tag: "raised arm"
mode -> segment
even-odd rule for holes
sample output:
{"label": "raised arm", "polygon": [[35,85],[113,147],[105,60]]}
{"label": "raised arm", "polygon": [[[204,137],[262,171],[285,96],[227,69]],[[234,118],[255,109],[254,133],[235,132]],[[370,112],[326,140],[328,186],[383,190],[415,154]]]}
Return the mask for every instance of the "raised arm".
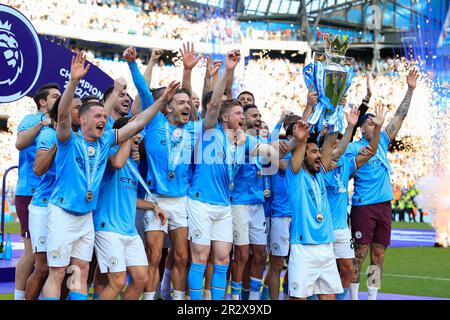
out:
{"label": "raised arm", "polygon": [[[152,50],[150,59],[144,72],[144,73],[143,77],[146,83],[148,89],[150,86],[152,78],[152,74],[154,65],[158,62],[163,52],[162,49],[156,48]],[[135,115],[141,112],[142,112],[142,105],[140,95],[138,94],[133,102],[132,107],[132,111],[133,115]],[[154,103],[153,102],[147,101],[148,102],[144,103],[144,107],[147,107]],[[151,98],[153,101],[153,97],[150,92]],[[133,71],[132,74],[133,79],[134,79],[133,75]]]}
{"label": "raised arm", "polygon": [[208,92],[213,91],[213,90],[217,81],[214,83],[214,85],[210,77],[215,77],[218,81],[218,72],[222,64],[222,60],[215,60],[212,65],[211,62],[211,56],[208,56],[206,63],[206,68],[203,87],[202,96],[203,98]]}
{"label": "raised arm", "polygon": [[390,140],[393,141],[400,129],[402,124],[408,113],[412,98],[414,90],[417,84],[417,80],[419,76],[419,70],[415,69],[410,70],[407,76],[408,89],[403,100],[395,113],[394,117],[388,125],[386,131],[389,136]]}
{"label": "raised arm", "polygon": [[233,69],[229,78],[228,79],[227,84],[226,82],[225,92],[224,94],[226,95],[227,99],[231,99],[233,98],[232,93],[232,88],[234,76],[234,69]]}
{"label": "raised arm", "polygon": [[26,130],[24,130],[18,133],[17,138],[15,145],[16,149],[20,151],[21,151],[31,145],[39,133],[42,128],[46,126],[51,125],[51,121],[49,118],[45,117],[45,118],[32,127]]}
{"label": "raised arm", "polygon": [[325,137],[325,140],[321,149],[321,161],[323,166],[327,171],[328,169],[330,164],[333,159],[333,150],[338,133],[336,132],[334,133],[327,133]]}
{"label": "raised arm", "polygon": [[196,57],[193,43],[188,42],[183,44],[183,49],[180,48],[179,50],[181,54],[183,62],[183,70],[182,89],[183,89],[191,93],[192,91],[191,77],[193,68],[198,64],[202,57],[202,54],[200,54]]}
{"label": "raised arm", "polygon": [[359,116],[357,124],[354,126],[351,137],[350,141],[353,141],[353,139],[356,133],[356,131],[364,116],[368,110],[368,105],[370,101],[372,94],[370,82],[370,74],[368,74],[367,77],[367,89],[365,98],[362,101],[358,109],[359,111]]}
{"label": "raised arm", "polygon": [[90,63],[85,66],[86,58],[83,52],[79,52],[72,58],[70,78],[67,86],[61,98],[58,110],[58,116],[57,137],[59,141],[63,142],[70,136],[71,132],[71,115],[70,117],[71,110],[70,106],[76,89],[81,79],[85,76],[89,69]]}
{"label": "raised arm", "polygon": [[304,111],[302,115],[302,121],[307,122],[311,114],[313,109],[317,103],[318,99],[318,93],[314,90],[312,85],[311,85],[308,91],[307,99],[307,103]]}
{"label": "raised arm", "polygon": [[123,127],[118,130],[118,139],[117,143],[121,143],[129,139],[144,128],[163,107],[171,100],[180,84],[180,82],[172,81],[167,87],[164,92],[164,93],[152,106],[136,116],[134,120],[128,123]]}
{"label": "raised arm", "polygon": [[217,66],[217,72],[213,73],[211,73],[212,77],[211,83],[212,87],[212,89],[213,91],[218,81],[219,77],[219,71],[221,67],[222,63],[222,61],[220,60],[215,60],[213,63],[216,69]]}
{"label": "raised arm", "polygon": [[151,53],[151,56],[143,75],[147,85],[147,87],[150,87],[152,78],[153,69],[156,64],[158,64],[159,60],[163,54],[163,50],[160,48],[154,48]]}
{"label": "raised arm", "polygon": [[211,91],[212,91],[212,84],[210,71],[211,65],[211,58],[210,54],[207,58],[206,62],[206,66],[205,71],[204,80],[202,92],[202,99],[205,95],[205,94]]}
{"label": "raised arm", "polygon": [[205,129],[209,129],[213,127],[216,123],[218,118],[220,109],[221,99],[224,93],[226,84],[229,77],[231,77],[234,69],[237,65],[240,58],[240,54],[239,50],[234,50],[227,53],[226,60],[226,67],[215,88],[209,105],[208,105],[206,114],[204,120],[203,125]]}
{"label": "raised arm", "polygon": [[154,102],[153,96],[149,90],[148,85],[145,79],[142,75],[136,63],[137,54],[136,50],[134,46],[131,46],[125,50],[123,54],[123,58],[127,61],[132,77],[134,85],[138,91],[138,95],[139,99],[136,99],[132,106],[132,113],[137,114],[141,112],[153,104]]}
{"label": "raised arm", "polygon": [[306,149],[306,144],[309,134],[309,126],[305,121],[299,120],[294,126],[293,130],[293,134],[297,142],[296,146],[292,152],[292,155],[289,161],[289,163],[293,173],[296,174],[300,171],[305,155]]}
{"label": "raised arm", "polygon": [[53,160],[56,154],[57,149],[57,145],[55,143],[50,149],[46,150],[42,149],[37,151],[36,156],[33,167],[33,172],[34,172],[36,176],[41,176],[47,172],[50,167]]}
{"label": "raised arm", "polygon": [[333,160],[338,160],[344,153],[352,137],[352,134],[355,126],[358,121],[359,113],[359,111],[357,107],[353,107],[346,115],[348,125],[340,142],[336,149],[333,152]]}
{"label": "raised arm", "polygon": [[182,88],[189,93],[190,105],[191,109],[190,116],[190,121],[198,121],[198,111],[194,104],[192,100],[192,84],[191,80],[193,67],[194,68],[202,58],[202,54],[200,54],[196,57],[193,43],[188,42],[185,44],[183,44],[183,49],[179,49],[182,57],[183,63],[183,71]]}
{"label": "raised arm", "polygon": [[375,117],[369,118],[372,122],[375,127],[374,133],[372,138],[368,146],[363,149],[366,149],[359,152],[356,158],[356,164],[358,168],[365,164],[370,158],[376,154],[379,142],[380,135],[381,133],[381,129],[385,119],[384,107],[381,104],[375,107]]}

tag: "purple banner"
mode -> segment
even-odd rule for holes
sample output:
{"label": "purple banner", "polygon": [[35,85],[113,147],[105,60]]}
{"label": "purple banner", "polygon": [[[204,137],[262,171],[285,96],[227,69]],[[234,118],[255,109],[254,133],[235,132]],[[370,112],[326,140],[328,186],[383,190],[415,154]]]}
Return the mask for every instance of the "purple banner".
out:
{"label": "purple banner", "polygon": [[[72,51],[38,36],[30,21],[18,11],[11,7],[0,4],[0,103],[6,103],[18,100],[24,96],[33,96],[38,88],[49,82],[58,83],[63,91],[69,81],[71,60],[74,55]],[[88,95],[93,95],[102,99],[105,89],[114,84],[112,79],[92,63],[89,71],[77,88],[76,93],[81,97]]]}
{"label": "purple banner", "polygon": [[[52,82],[59,83],[62,92],[66,88],[70,77],[70,69],[72,56],[76,55],[72,51],[52,42],[40,37],[40,41],[42,49],[43,55],[42,71],[35,86],[30,91],[28,95],[32,96],[38,88],[47,83]],[[113,79],[92,63],[90,63],[91,65],[89,70],[85,77],[81,80],[76,92],[81,98],[88,95],[93,95],[102,99],[104,91],[109,87],[113,85]]]}

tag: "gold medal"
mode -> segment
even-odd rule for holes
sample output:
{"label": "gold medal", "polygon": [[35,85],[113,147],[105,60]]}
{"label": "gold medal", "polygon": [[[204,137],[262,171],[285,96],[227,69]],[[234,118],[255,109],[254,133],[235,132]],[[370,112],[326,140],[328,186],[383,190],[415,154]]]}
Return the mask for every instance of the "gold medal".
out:
{"label": "gold medal", "polygon": [[96,151],[94,150],[96,149],[91,146],[89,146],[87,147],[88,153],[89,156],[93,156],[94,155]]}
{"label": "gold medal", "polygon": [[317,213],[316,218],[318,222],[322,222],[323,221],[323,217],[322,213],[318,212],[320,213]]}
{"label": "gold medal", "polygon": [[175,173],[172,171],[171,170],[168,174],[168,176],[169,180],[173,180],[175,177]]}
{"label": "gold medal", "polygon": [[230,182],[229,185],[229,189],[232,191],[233,190],[235,185],[234,186],[234,182]]}
{"label": "gold medal", "polygon": [[93,198],[93,193],[90,191],[89,190],[86,194],[86,199],[89,203],[90,202],[92,201],[94,197]]}
{"label": "gold medal", "polygon": [[173,135],[174,137],[178,139],[179,138],[181,134],[181,130],[180,128],[176,128],[175,130],[174,128]]}
{"label": "gold medal", "polygon": [[269,189],[265,189],[267,190],[264,190],[264,196],[265,198],[269,198],[271,195],[271,191]]}

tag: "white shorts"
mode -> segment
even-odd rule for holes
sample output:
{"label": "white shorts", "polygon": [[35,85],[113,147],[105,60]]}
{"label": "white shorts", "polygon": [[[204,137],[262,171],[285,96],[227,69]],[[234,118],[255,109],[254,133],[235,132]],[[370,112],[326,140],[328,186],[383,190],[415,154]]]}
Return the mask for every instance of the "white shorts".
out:
{"label": "white shorts", "polygon": [[189,237],[193,243],[204,245],[210,245],[212,241],[220,241],[232,243],[233,241],[233,220],[230,206],[215,205],[202,202],[188,198],[188,219]]}
{"label": "white shorts", "polygon": [[95,251],[99,267],[101,273],[125,272],[127,267],[134,266],[148,266],[147,257],[143,243],[139,235],[131,236],[122,235],[114,232],[100,231],[95,232]]}
{"label": "white shorts", "polygon": [[[153,227],[150,222],[150,221],[154,220],[154,214],[151,216],[150,212],[145,221],[145,217],[145,210],[137,209],[136,214],[136,218],[135,225],[136,223],[136,228],[145,248],[147,248],[147,242],[146,238],[145,233],[149,231],[162,231],[166,232],[164,239],[163,248],[172,248],[172,242],[170,236],[167,232],[166,225],[161,225],[160,220],[153,221]],[[149,224],[146,231],[144,224],[146,220]]]}
{"label": "white shorts", "polygon": [[69,265],[71,257],[90,262],[91,261],[94,247],[94,239],[95,235],[93,223],[92,212],[79,216],[74,215],[59,207],[49,203],[47,250],[47,259],[49,267],[65,267]]}
{"label": "white shorts", "polygon": [[333,244],[334,250],[334,254],[336,259],[351,259],[355,257],[353,240],[352,240],[350,227],[349,228],[341,229],[334,230],[334,233],[336,240]]}
{"label": "white shorts", "polygon": [[330,244],[312,245],[291,244],[290,248],[290,255],[288,268],[289,276],[289,296],[300,298],[305,298],[315,294],[337,294],[343,292],[341,281],[333,251],[333,246],[331,242]]}
{"label": "white shorts", "polygon": [[270,238],[270,254],[274,256],[287,257],[289,253],[290,237],[290,231],[291,217],[271,217]]}
{"label": "white shorts", "polygon": [[30,204],[28,208],[29,212],[29,229],[32,246],[33,253],[46,252],[47,250],[47,234],[48,236],[47,228],[48,222],[49,208],[47,207],[33,206],[35,205]]}
{"label": "white shorts", "polygon": [[257,204],[255,205],[231,205],[231,211],[233,219],[233,239],[234,245],[246,245],[250,244],[259,245],[267,245],[266,223],[265,218],[263,204]]}
{"label": "white shorts", "polygon": [[[164,225],[161,224],[159,219],[155,218],[155,214],[154,211],[146,211],[144,218],[144,222],[145,232],[152,231],[163,231],[167,233],[178,228],[185,228],[188,226],[187,215],[187,197],[166,197],[153,194],[158,203],[158,206],[168,214],[168,222]],[[145,200],[150,200],[147,195]]]}

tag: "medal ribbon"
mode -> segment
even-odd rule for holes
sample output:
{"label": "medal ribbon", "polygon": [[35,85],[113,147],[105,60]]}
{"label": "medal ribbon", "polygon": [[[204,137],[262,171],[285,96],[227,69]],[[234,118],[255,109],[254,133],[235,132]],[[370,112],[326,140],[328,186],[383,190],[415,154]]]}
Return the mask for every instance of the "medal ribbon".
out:
{"label": "medal ribbon", "polygon": [[314,197],[316,201],[316,207],[317,213],[319,213],[323,214],[323,199],[319,183],[316,177],[314,176],[313,175],[312,179],[314,183],[313,184],[314,193]]}
{"label": "medal ribbon", "polygon": [[98,140],[97,142],[95,158],[93,165],[92,171],[91,171],[88,152],[88,148],[87,148],[85,140],[83,139],[82,143],[82,147],[84,152],[85,158],[85,168],[86,174],[87,188],[87,192],[93,192],[92,188],[93,182],[93,180],[96,175],[98,167],[98,165],[100,157],[100,144]]}
{"label": "medal ribbon", "polygon": [[[226,156],[225,162],[226,162],[229,181],[229,185],[234,184],[234,179],[240,167],[241,166],[237,164],[237,159],[238,147],[236,144],[234,150],[229,150],[233,148],[232,147],[228,145],[228,139],[226,135],[225,129],[222,127],[222,131],[224,142],[223,140],[224,152]],[[233,141],[232,146],[234,145]]]}
{"label": "medal ribbon", "polygon": [[150,198],[153,200],[155,200],[155,199],[144,180],[140,174],[138,170],[136,170],[134,166],[132,164],[128,158],[126,164],[127,165],[129,169],[132,173],[138,180],[139,182],[145,190]]}
{"label": "medal ribbon", "polygon": [[[142,177],[138,170],[135,169],[135,168],[128,157],[126,164],[127,166],[131,172],[138,180],[141,185],[145,190],[149,196],[152,200],[155,200],[153,195],[149,189],[145,181]],[[114,147],[117,152],[118,150],[116,146],[115,145]]]}
{"label": "medal ribbon", "polygon": [[[174,153],[176,154],[172,154],[172,141],[170,135],[169,121],[166,121],[165,126],[165,131],[167,147],[168,157],[168,166],[169,172],[175,172],[177,166],[178,166],[185,143],[186,139],[186,135],[187,133],[185,129],[184,128],[182,139],[178,145],[175,149],[179,149]],[[178,128],[178,129],[183,130],[183,129]]]}

